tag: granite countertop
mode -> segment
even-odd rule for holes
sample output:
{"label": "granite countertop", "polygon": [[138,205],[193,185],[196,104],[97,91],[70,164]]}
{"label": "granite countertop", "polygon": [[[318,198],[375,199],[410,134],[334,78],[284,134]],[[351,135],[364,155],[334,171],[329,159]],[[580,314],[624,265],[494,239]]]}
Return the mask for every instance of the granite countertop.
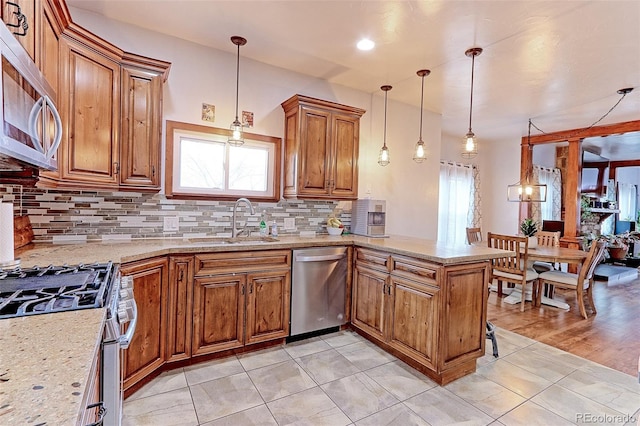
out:
{"label": "granite countertop", "polygon": [[222,243],[229,238],[165,238],[136,240],[119,242],[87,243],[57,245],[45,244],[30,245],[17,251],[15,257],[20,259],[22,267],[56,265],[63,264],[103,262],[126,263],[169,254],[179,254],[274,249],[291,249],[316,246],[355,245],[414,257],[440,264],[448,265],[486,260],[504,255],[505,251],[479,246],[449,246],[430,240],[408,237],[394,236],[387,238],[370,238],[356,235],[334,236],[323,235],[312,237],[288,236],[281,237],[276,241],[257,241],[254,237],[235,244]]}
{"label": "granite countertop", "polygon": [[[98,352],[106,309],[87,309],[75,311],[0,320],[0,424],[32,424],[63,425],[74,424],[85,407],[81,407],[92,364]],[[446,246],[433,241],[408,237],[370,238],[355,235],[323,236],[312,237],[284,236],[275,241],[267,242],[250,239],[236,244],[222,243],[223,238],[151,239],[117,242],[67,244],[63,245],[37,244],[28,246],[16,251],[16,258],[20,258],[22,267],[101,262],[127,263],[161,255],[271,249],[291,249],[316,246],[354,245],[410,256],[445,265],[482,261],[505,254],[504,251],[475,246]]]}
{"label": "granite countertop", "polygon": [[9,425],[74,425],[84,411],[83,400],[93,363],[98,355],[106,312],[106,309],[86,309],[82,310],[28,316],[0,320],[0,424]]}

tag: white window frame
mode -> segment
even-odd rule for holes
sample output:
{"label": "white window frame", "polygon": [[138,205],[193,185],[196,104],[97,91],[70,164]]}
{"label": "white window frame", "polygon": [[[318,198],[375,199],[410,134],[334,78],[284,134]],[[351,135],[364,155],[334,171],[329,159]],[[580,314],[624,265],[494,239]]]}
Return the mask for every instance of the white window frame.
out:
{"label": "white window frame", "polygon": [[[229,175],[228,168],[229,150],[234,148],[226,144],[227,139],[230,134],[230,130],[186,123],[175,122],[167,120],[166,125],[166,153],[165,192],[168,197],[187,198],[203,198],[219,200],[229,200],[244,197],[262,201],[278,201],[280,197],[281,139],[273,137],[244,132],[245,143],[241,148],[251,148],[266,149],[268,154],[267,179],[267,189],[263,191],[233,190],[228,188]],[[217,143],[225,143],[223,166],[225,170],[224,189],[205,188],[185,187],[180,185],[180,162],[181,143],[183,139],[206,141]]]}

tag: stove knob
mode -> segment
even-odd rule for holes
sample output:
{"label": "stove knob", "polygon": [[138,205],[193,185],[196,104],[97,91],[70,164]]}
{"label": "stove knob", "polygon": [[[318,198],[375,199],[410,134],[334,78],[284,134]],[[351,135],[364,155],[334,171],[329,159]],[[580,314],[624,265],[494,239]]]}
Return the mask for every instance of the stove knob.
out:
{"label": "stove knob", "polygon": [[123,323],[127,321],[128,321],[129,318],[128,313],[126,307],[119,307],[118,310],[118,319],[119,323]]}
{"label": "stove knob", "polygon": [[120,280],[120,287],[124,289],[129,288],[133,288],[133,277],[131,276],[122,276]]}
{"label": "stove knob", "polygon": [[130,290],[131,289],[120,289],[119,295],[121,300],[125,300],[133,298],[132,294]]}

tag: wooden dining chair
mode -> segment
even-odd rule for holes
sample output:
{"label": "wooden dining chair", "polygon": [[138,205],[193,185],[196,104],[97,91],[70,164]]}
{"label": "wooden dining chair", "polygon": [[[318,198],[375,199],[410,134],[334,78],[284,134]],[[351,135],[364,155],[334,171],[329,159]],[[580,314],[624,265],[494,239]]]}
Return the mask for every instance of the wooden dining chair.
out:
{"label": "wooden dining chair", "polygon": [[604,256],[606,243],[602,241],[598,241],[593,243],[586,258],[581,266],[578,274],[554,270],[542,273],[539,275],[536,305],[540,303],[541,288],[546,284],[552,285],[557,288],[574,289],[576,293],[580,314],[586,319],[588,318],[585,307],[583,297],[586,293],[591,309],[595,315],[596,310],[592,295],[593,281],[593,276],[595,268]]}
{"label": "wooden dining chair", "polygon": [[[539,246],[559,247],[560,243],[560,232],[558,231],[554,232],[550,231],[538,231],[535,235]],[[540,273],[550,271],[556,269],[555,265],[549,262],[535,261],[532,265],[533,269],[540,274]]]}
{"label": "wooden dining chair", "polygon": [[502,297],[502,281],[522,286],[521,287],[522,296],[521,301],[521,311],[524,311],[527,284],[532,282],[532,301],[538,300],[535,293],[539,287],[533,284],[538,278],[538,273],[527,266],[528,248],[528,237],[520,236],[513,236],[490,233],[487,233],[487,240],[488,247],[516,252],[515,254],[491,259],[492,264],[490,282],[497,281],[498,289],[498,295]]}
{"label": "wooden dining chair", "polygon": [[466,230],[467,242],[470,246],[471,245],[475,243],[482,242],[482,237],[481,228],[477,227],[467,227]]}

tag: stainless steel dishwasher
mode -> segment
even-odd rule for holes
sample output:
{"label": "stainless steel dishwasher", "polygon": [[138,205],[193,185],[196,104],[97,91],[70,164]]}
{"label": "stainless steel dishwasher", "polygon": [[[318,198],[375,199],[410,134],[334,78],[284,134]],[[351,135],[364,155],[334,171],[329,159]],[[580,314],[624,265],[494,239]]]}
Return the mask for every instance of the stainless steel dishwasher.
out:
{"label": "stainless steel dishwasher", "polygon": [[346,323],[345,300],[347,269],[347,247],[323,247],[293,250],[291,317],[290,335],[294,336],[339,326]]}

